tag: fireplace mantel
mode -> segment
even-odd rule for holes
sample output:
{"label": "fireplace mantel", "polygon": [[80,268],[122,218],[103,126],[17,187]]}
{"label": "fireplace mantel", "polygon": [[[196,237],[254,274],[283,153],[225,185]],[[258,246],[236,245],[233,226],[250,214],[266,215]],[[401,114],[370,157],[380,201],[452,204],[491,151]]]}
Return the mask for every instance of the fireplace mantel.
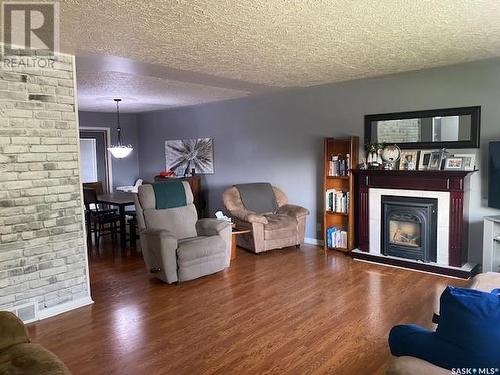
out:
{"label": "fireplace mantel", "polygon": [[356,184],[358,192],[358,248],[363,252],[369,252],[370,247],[369,240],[369,188],[377,188],[449,192],[450,196],[449,261],[449,267],[462,267],[467,261],[468,239],[468,207],[469,177],[474,171],[418,171],[396,170],[371,170],[352,169],[353,173],[356,177]]}
{"label": "fireplace mantel", "polygon": [[418,171],[396,170],[382,170],[368,169],[370,170],[353,169],[352,172],[358,176],[360,186],[364,186],[375,188],[392,188],[439,191],[463,191],[468,190],[468,176],[475,171]]}

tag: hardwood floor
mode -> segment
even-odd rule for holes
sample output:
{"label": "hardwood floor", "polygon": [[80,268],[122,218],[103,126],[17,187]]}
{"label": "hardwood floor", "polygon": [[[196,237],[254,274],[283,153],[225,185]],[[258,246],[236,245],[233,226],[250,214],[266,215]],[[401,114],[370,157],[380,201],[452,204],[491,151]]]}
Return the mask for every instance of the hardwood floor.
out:
{"label": "hardwood floor", "polygon": [[179,285],[168,285],[149,278],[138,255],[112,257],[108,248],[105,256],[93,257],[91,264],[92,295],[96,304],[29,325],[32,340],[55,352],[74,374],[370,374],[383,374],[390,358],[387,343],[387,333],[394,324],[411,322],[430,327],[432,314],[438,305],[439,295],[447,284],[464,285],[465,281],[354,261],[344,254],[331,252],[326,255],[319,247],[303,245],[301,249],[290,248],[254,255],[239,249],[237,259],[223,272]]}

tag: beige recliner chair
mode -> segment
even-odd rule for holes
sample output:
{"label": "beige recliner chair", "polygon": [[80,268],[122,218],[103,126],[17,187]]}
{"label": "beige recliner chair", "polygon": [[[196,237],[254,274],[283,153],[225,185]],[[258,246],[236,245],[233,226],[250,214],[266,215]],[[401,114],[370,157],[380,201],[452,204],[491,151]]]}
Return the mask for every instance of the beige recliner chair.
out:
{"label": "beige recliner chair", "polygon": [[256,253],[264,252],[269,250],[291,246],[299,246],[304,243],[306,218],[309,213],[307,209],[296,205],[288,204],[288,199],[284,192],[273,185],[272,190],[276,199],[277,209],[275,212],[255,212],[247,209],[243,202],[238,189],[235,185],[223,192],[223,200],[224,204],[237,227],[251,230],[250,234],[241,235],[237,237],[238,246],[248,249]]}
{"label": "beige recliner chair", "polygon": [[135,200],[138,226],[140,231],[140,240],[147,271],[163,281],[169,283],[189,280],[220,271],[229,266],[230,262],[231,234],[231,227],[229,223],[215,219],[198,219],[197,211],[193,203],[193,196],[189,184],[183,180],[173,182],[162,182],[155,184],[182,184],[179,191],[184,195],[180,206],[177,200],[167,208],[158,208],[157,199],[163,203],[171,198],[157,195],[160,187],[146,184],[139,187]]}

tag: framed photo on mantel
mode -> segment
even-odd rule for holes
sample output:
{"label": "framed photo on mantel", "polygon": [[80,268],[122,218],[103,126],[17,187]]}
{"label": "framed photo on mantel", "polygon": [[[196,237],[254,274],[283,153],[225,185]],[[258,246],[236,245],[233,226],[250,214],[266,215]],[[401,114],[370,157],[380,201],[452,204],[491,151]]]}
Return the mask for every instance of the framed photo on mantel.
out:
{"label": "framed photo on mantel", "polygon": [[420,151],[416,150],[402,150],[400,155],[399,168],[401,170],[416,170],[419,165],[419,159]]}
{"label": "framed photo on mantel", "polygon": [[420,154],[420,157],[418,166],[418,170],[427,170],[429,166],[432,154],[433,153],[440,150],[422,150]]}
{"label": "framed photo on mantel", "polygon": [[454,157],[449,157],[445,160],[444,169],[447,170],[463,170],[464,165],[464,161],[462,157],[458,157],[452,156]]}
{"label": "framed photo on mantel", "polygon": [[468,171],[474,171],[475,169],[475,164],[476,154],[472,153],[470,154],[454,154],[453,157],[461,157],[463,160],[463,170]]}
{"label": "framed photo on mantel", "polygon": [[432,151],[427,169],[430,170],[439,170],[441,169],[441,165],[446,155],[446,153],[442,150]]}

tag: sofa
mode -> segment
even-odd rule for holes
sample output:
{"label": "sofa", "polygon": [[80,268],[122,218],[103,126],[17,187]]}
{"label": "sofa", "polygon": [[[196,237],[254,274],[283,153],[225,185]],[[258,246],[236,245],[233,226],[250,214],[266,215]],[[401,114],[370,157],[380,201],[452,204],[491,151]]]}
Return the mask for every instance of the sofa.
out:
{"label": "sofa", "polygon": [[[452,372],[434,365],[426,361],[412,357],[403,356],[401,357],[395,357],[392,361],[386,373],[388,375],[451,375]],[[471,288],[487,292],[489,292],[493,289],[500,287],[500,273],[490,272],[479,274],[473,277],[469,286]]]}
{"label": "sofa", "polygon": [[17,316],[10,312],[4,311],[0,311],[0,374],[4,374],[43,375],[72,375],[66,367],[54,354],[44,348],[40,345],[31,343],[26,329],[23,323]]}
{"label": "sofa", "polygon": [[288,203],[288,199],[285,193],[276,186],[272,186],[272,190],[276,203],[276,208],[275,212],[256,212],[246,207],[242,200],[238,186],[232,186],[223,193],[223,200],[224,204],[235,224],[239,228],[252,230],[249,234],[237,236],[238,246],[252,251],[258,253],[274,249],[295,246],[299,247],[304,241],[306,217],[310,214],[306,208]]}
{"label": "sofa", "polygon": [[193,203],[193,195],[188,181],[175,181],[169,182],[159,182],[152,184],[145,184],[138,187],[138,194],[134,197],[140,236],[140,241],[147,272],[166,283],[172,283],[186,281],[194,279],[221,271],[229,266],[230,262],[232,229],[230,223],[215,219],[198,219],[197,211]]}

